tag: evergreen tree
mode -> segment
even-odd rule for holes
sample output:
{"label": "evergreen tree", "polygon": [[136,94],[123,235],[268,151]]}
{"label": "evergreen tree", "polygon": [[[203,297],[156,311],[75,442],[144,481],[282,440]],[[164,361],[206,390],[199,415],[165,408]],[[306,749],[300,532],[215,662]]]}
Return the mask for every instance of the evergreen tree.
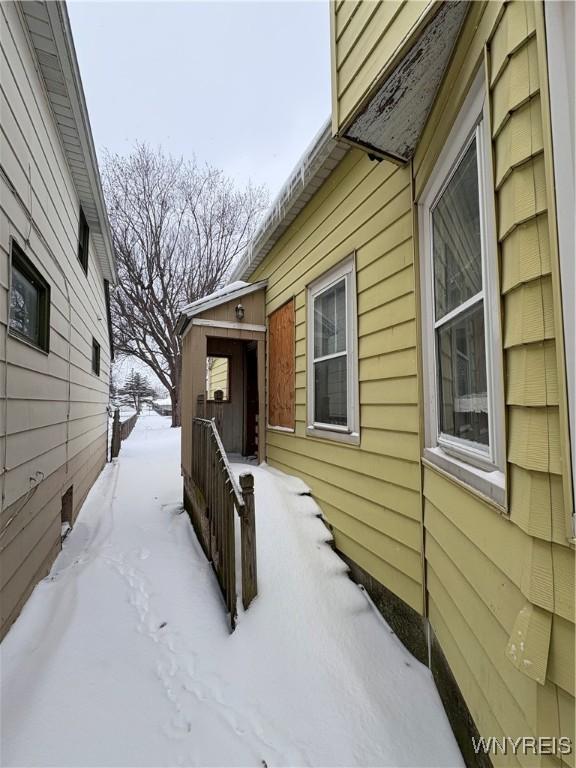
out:
{"label": "evergreen tree", "polygon": [[132,407],[140,414],[142,405],[147,402],[151,402],[155,397],[155,392],[147,377],[140,373],[136,372],[132,369],[130,374],[126,379],[123,386],[118,390],[121,402]]}

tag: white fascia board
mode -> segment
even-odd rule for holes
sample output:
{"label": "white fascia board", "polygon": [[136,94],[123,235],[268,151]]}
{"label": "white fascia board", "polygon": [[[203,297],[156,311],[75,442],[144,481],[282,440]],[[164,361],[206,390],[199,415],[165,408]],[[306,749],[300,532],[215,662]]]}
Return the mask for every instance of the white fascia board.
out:
{"label": "white fascia board", "polygon": [[105,277],[114,285],[117,281],[117,275],[109,221],[107,214],[89,118],[67,10],[64,3],[56,2],[46,2],[45,7],[49,17],[60,64],[65,78],[68,97],[78,132],[85,164],[89,178],[93,201],[97,211],[101,230],[100,234],[104,243],[107,263],[101,264]]}

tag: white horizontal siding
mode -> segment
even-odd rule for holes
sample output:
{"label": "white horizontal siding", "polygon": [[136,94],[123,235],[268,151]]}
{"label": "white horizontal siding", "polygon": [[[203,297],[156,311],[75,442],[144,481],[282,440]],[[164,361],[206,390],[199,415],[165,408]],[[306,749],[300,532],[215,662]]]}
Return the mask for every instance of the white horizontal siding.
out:
{"label": "white horizontal siding", "polygon": [[[0,394],[7,396],[7,404],[0,404],[0,434],[7,435],[0,447],[7,471],[4,480],[4,508],[28,492],[33,484],[29,478],[46,478],[102,437],[106,430],[110,357],[103,277],[90,243],[88,276],[84,273],[77,259],[79,200],[52,112],[15,4],[1,4],[0,15],[3,31],[0,41],[0,162],[10,184],[0,177]],[[7,334],[8,310],[9,255],[11,237],[15,240],[51,286],[50,329],[50,352],[46,355]],[[99,378],[91,371],[92,337],[101,345],[101,370]]]}

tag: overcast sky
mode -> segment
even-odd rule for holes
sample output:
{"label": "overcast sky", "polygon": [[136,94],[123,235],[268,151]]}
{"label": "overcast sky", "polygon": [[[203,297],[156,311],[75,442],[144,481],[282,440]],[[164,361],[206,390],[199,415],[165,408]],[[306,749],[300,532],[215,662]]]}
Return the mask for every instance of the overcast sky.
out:
{"label": "overcast sky", "polygon": [[328,0],[304,2],[215,2],[82,2],[75,0],[68,7],[95,143],[99,155],[103,148],[126,154],[136,140],[144,140],[171,153],[212,163],[242,184],[249,180],[267,185],[273,197],[330,112],[330,74]]}
{"label": "overcast sky", "polygon": [[[312,139],[330,114],[330,92],[329,14],[327,0],[278,2],[271,0],[256,2],[208,0],[204,2],[137,2],[69,0],[68,8],[97,153],[106,148],[122,154],[128,153],[136,140],[145,141],[177,156],[193,157],[221,168],[241,185],[249,181],[264,183],[273,198]],[[121,384],[131,367],[152,373],[131,357],[117,365],[117,379]]]}

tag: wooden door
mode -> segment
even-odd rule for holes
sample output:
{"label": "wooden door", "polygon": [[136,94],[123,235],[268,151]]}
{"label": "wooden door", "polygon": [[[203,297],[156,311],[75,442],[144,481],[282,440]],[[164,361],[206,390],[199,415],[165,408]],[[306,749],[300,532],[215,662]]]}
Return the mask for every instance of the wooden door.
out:
{"label": "wooden door", "polygon": [[258,453],[258,415],[259,408],[258,385],[258,364],[257,347],[256,342],[249,342],[245,348],[245,362],[244,366],[245,376],[245,395],[246,401],[244,435],[244,447],[243,454],[246,456],[251,456]]}

